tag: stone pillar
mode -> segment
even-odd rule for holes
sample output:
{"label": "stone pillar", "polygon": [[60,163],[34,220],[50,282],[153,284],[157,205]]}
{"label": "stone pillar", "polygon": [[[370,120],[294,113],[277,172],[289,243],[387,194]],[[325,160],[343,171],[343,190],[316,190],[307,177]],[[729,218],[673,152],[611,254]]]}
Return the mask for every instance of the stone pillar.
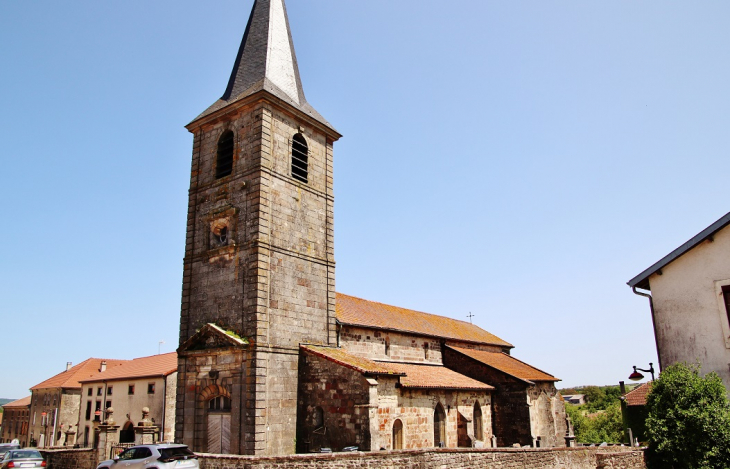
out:
{"label": "stone pillar", "polygon": [[65,432],[66,437],[65,440],[65,446],[71,446],[71,447],[75,445],[76,433],[76,429],[75,431],[72,424]]}
{"label": "stone pillar", "polygon": [[137,426],[134,427],[135,435],[135,445],[148,444],[152,444],[156,443],[158,429],[149,419],[149,408],[145,406],[142,410],[142,419]]}
{"label": "stone pillar", "polygon": [[100,424],[95,429],[98,443],[96,448],[97,452],[97,463],[111,458],[111,453],[112,447],[118,444],[118,433],[119,425],[112,425]]}

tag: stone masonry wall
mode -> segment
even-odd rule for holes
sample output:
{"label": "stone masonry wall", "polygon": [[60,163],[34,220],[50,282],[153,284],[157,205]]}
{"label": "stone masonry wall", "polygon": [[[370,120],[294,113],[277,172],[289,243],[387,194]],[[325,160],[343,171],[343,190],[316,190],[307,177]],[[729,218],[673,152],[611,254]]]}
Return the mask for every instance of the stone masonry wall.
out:
{"label": "stone masonry wall", "polygon": [[[239,444],[232,445],[231,451],[240,454],[287,454],[294,451],[299,343],[329,344],[335,341],[332,161],[332,136],[314,121],[274,99],[253,98],[239,102],[223,115],[206,117],[190,129],[194,136],[181,313],[180,339],[183,343],[206,323],[215,323],[247,339],[250,344],[250,357],[240,369],[244,374],[245,389],[233,401],[246,411],[242,426],[232,421],[231,428],[243,431]],[[191,380],[196,373],[180,374],[176,439],[195,442],[196,449],[205,441],[203,419],[197,410],[192,424],[190,393],[181,389],[200,386]],[[307,140],[309,155],[308,181],[304,184],[291,176],[291,141],[298,132]],[[233,170],[229,176],[215,179],[217,146],[221,135],[230,129],[234,134]],[[227,229],[229,239],[224,243],[215,235],[222,226]]]}
{"label": "stone masonry wall", "polygon": [[523,446],[533,444],[533,436],[531,430],[530,409],[527,393],[528,384],[484,365],[451,349],[447,348],[444,351],[444,365],[456,371],[472,378],[489,384],[495,387],[492,411],[494,426],[493,430],[499,447],[507,447],[516,444]]}
{"label": "stone masonry wall", "polygon": [[471,469],[477,467],[484,469],[646,469],[642,451],[626,447],[610,447],[604,448],[514,449],[444,449],[412,450],[364,453],[339,453],[315,455],[300,455],[274,458],[216,455],[199,455],[200,469],[346,469],[355,468],[388,469]]}
{"label": "stone masonry wall", "polygon": [[540,445],[544,447],[559,447],[565,445],[565,437],[567,429],[566,414],[564,400],[552,382],[539,382],[534,386],[528,387],[528,403],[530,406],[530,413],[532,433],[536,437],[540,437]]}
{"label": "stone masonry wall", "polygon": [[378,396],[376,430],[373,435],[373,449],[393,449],[393,424],[400,419],[403,426],[403,441],[404,449],[428,448],[436,446],[434,439],[434,415],[436,406],[440,403],[446,415],[446,434],[444,441],[446,447],[453,448],[463,445],[469,447],[475,444],[473,415],[475,403],[478,401],[482,410],[482,427],[484,431],[484,437],[479,443],[482,447],[488,446],[491,438],[491,397],[488,392],[431,389],[427,390],[396,388],[396,378],[378,377]]}
{"label": "stone masonry wall", "polygon": [[[231,450],[239,455],[243,444],[243,431],[253,418],[249,413],[244,414],[243,402],[244,404],[245,387],[242,370],[245,368],[246,352],[242,350],[213,349],[181,353],[178,357],[178,372],[177,401],[175,421],[176,430],[175,442],[187,444],[193,451],[208,451],[207,419],[208,415],[207,409],[209,399],[222,395],[231,398],[231,431],[230,438]],[[218,373],[214,378],[210,376],[210,372]]]}
{"label": "stone masonry wall", "polygon": [[370,384],[360,373],[302,350],[300,357],[299,397],[297,419],[297,451],[303,453],[319,451],[323,446],[338,451],[347,446],[357,446],[363,450],[371,450],[370,433]]}
{"label": "stone masonry wall", "polygon": [[97,464],[97,454],[96,450],[90,449],[69,449],[67,450],[41,450],[42,455],[46,458],[47,465],[47,469],[94,469]]}
{"label": "stone masonry wall", "polygon": [[[347,325],[342,327],[340,331],[340,345],[350,353],[372,359],[417,363],[427,363],[442,364],[441,338],[438,338],[398,332],[372,329]],[[504,347],[481,344],[474,344],[450,340],[448,343],[455,346],[493,352],[509,351]]]}

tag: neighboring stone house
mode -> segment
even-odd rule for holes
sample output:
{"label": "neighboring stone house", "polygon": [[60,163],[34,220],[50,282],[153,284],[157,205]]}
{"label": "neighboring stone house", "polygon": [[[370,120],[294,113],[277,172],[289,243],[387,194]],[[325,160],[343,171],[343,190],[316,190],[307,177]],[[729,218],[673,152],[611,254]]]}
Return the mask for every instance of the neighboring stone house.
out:
{"label": "neighboring stone house", "polygon": [[333,143],[342,136],[305,99],[283,0],[256,0],[224,95],[186,127],[194,135],[182,291],[175,439],[200,452],[269,455],[357,446],[364,450],[404,448],[510,445],[564,446],[565,418],[563,403],[554,386],[556,378],[510,357],[512,345],[470,323],[335,294],[333,164]]}
{"label": "neighboring stone house", "polygon": [[125,360],[113,360],[90,358],[72,367],[69,362],[65,371],[31,388],[30,429],[29,444],[41,447],[61,446],[65,444],[65,435],[69,428],[78,426],[78,421],[81,396],[81,387],[80,380],[87,378],[99,372],[104,365],[108,368],[120,365]]}
{"label": "neighboring stone house", "polygon": [[78,417],[80,431],[79,442],[85,446],[90,446],[94,437],[93,431],[94,423],[106,421],[108,408],[113,408],[113,417],[119,428],[118,443],[130,443],[135,441],[134,427],[142,420],[142,409],[146,406],[149,410],[149,417],[158,429],[157,441],[172,441],[174,437],[175,409],[177,378],[177,353],[173,352],[130,360],[110,369],[103,369],[98,373],[81,380],[81,404]]}
{"label": "neighboring stone house", "polygon": [[679,362],[702,364],[702,373],[715,372],[721,377],[726,388],[730,389],[730,289],[730,214],[728,213],[627,283],[635,293],[649,298],[660,368]]}
{"label": "neighboring stone house", "polygon": [[2,431],[0,434],[0,443],[7,443],[11,442],[16,438],[22,446],[27,446],[29,442],[28,434],[31,396],[13,401],[2,406],[3,411],[0,415],[2,418]]}

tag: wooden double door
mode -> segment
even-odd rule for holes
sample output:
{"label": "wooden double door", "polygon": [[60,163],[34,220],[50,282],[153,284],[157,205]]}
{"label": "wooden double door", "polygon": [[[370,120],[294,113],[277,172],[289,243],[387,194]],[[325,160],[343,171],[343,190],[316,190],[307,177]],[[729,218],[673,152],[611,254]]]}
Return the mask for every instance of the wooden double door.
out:
{"label": "wooden double door", "polygon": [[231,416],[230,412],[208,412],[207,438],[208,444],[207,452],[215,454],[230,454],[230,449],[231,433],[230,429],[231,423]]}

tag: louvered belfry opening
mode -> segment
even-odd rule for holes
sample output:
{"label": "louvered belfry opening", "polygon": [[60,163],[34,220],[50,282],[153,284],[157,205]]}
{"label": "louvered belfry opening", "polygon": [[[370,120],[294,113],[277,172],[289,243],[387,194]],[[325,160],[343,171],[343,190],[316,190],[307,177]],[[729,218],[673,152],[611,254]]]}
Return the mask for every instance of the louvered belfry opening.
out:
{"label": "louvered belfry opening", "polygon": [[292,165],[291,170],[293,178],[305,183],[308,183],[308,146],[305,138],[298,132],[292,139]]}
{"label": "louvered belfry opening", "polygon": [[234,146],[234,136],[233,132],[229,130],[222,134],[218,142],[216,165],[216,179],[218,179],[230,175],[232,171]]}

